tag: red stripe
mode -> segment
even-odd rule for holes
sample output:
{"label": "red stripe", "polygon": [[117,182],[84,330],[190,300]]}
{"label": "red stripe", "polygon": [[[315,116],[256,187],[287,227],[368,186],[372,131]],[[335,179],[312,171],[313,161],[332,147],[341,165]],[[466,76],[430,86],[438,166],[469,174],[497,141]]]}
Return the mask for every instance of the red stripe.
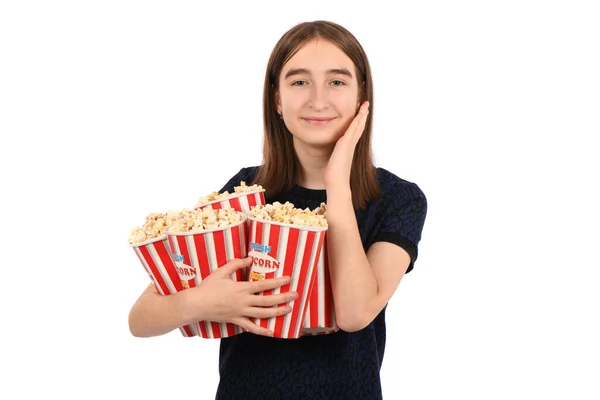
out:
{"label": "red stripe", "polygon": [[[199,280],[200,282],[205,279],[211,274],[210,267],[208,256],[208,252],[206,250],[206,243],[204,234],[194,234],[193,237],[199,269],[198,273],[200,274]],[[204,321],[199,323],[203,338],[209,338],[208,329]],[[213,335],[221,333],[216,322],[210,322],[213,330]],[[206,323],[210,323],[207,320]]]}
{"label": "red stripe", "polygon": [[212,204],[211,205],[211,209],[217,210],[222,208],[222,204],[221,202],[217,202]]}
{"label": "red stripe", "polygon": [[[181,280],[176,270],[175,271],[175,266],[172,259],[170,265],[169,263],[169,268],[166,268],[169,278],[171,282],[175,288],[176,292],[180,292],[180,291],[184,290]],[[167,238],[168,238],[169,246],[173,254],[174,252],[172,249],[176,248],[176,244],[177,236],[172,235],[168,235]]]}
{"label": "red stripe", "polygon": [[325,327],[334,327],[333,314],[333,294],[331,284],[331,280],[329,271],[328,254],[326,246],[327,244],[325,239],[322,250],[324,254],[324,304],[323,306]]}
{"label": "red stripe", "polygon": [[[267,245],[271,247],[271,251],[268,254],[276,259],[277,259],[277,255],[279,239],[280,227],[279,225],[272,224],[268,224],[267,226],[269,230],[269,241]],[[262,319],[260,323],[260,327],[268,328],[268,324],[271,319]],[[273,289],[267,290],[262,293],[266,296],[273,295]],[[274,279],[274,274],[269,273],[269,278],[265,277],[267,279]]]}
{"label": "red stripe", "polygon": [[235,197],[235,198],[229,198],[230,208],[234,208],[236,211],[240,211],[240,212],[244,211],[241,206],[240,200],[239,197]]}
{"label": "red stripe", "polygon": [[266,192],[261,192],[259,193],[260,203],[261,205],[265,205],[266,204],[265,201],[265,197],[264,193]]}
{"label": "red stripe", "polygon": [[[289,231],[286,247],[286,254],[282,276],[291,276],[294,268],[294,262],[296,250],[298,243],[299,233],[299,229],[293,228],[285,228]],[[282,337],[285,315],[276,317],[276,320],[274,332],[274,337]],[[291,283],[289,284],[281,286],[280,292],[285,293],[290,291]],[[295,300],[294,303],[298,301],[299,300]]]}
{"label": "red stripe", "polygon": [[181,281],[178,275],[169,251],[167,240],[166,239],[159,242],[154,243],[154,247],[160,259],[162,264],[168,275],[171,282],[175,283],[179,283],[180,290],[177,285],[174,285],[178,291],[183,290],[183,286],[181,285]]}
{"label": "red stripe", "polygon": [[160,286],[164,293],[171,293],[166,286],[166,284],[163,279],[149,252],[147,247],[148,245],[144,245],[138,247],[143,258],[146,262],[150,271]]}
{"label": "red stripe", "polygon": [[[259,221],[254,221],[252,222],[256,225],[255,234],[252,238],[251,242],[262,244],[262,237],[264,225],[264,223]],[[259,318],[254,318],[254,323],[258,323],[261,327],[262,325],[262,320]],[[255,295],[264,295],[264,293],[258,293]]]}
{"label": "red stripe", "polygon": [[[186,242],[186,235],[176,235],[176,240],[179,247],[179,254],[184,257],[183,263],[189,266],[192,266],[191,260],[191,256]],[[190,288],[196,287],[195,279],[191,279],[187,281]]]}
{"label": "red stripe", "polygon": [[[227,258],[225,242],[224,232],[223,230],[213,231],[214,250],[216,257],[217,268],[220,268],[228,262]],[[215,338],[220,338],[225,336],[227,331],[229,331],[231,327],[230,324],[226,324],[226,332],[222,332],[220,324],[215,322],[211,322],[213,330],[213,334]]]}
{"label": "red stripe", "polygon": [[199,269],[199,280],[200,282],[205,279],[210,275],[210,269],[209,265],[208,254],[206,250],[205,240],[203,234],[197,234],[193,236],[196,253]]}
{"label": "red stripe", "polygon": [[234,324],[228,323],[226,324],[227,330],[227,336],[232,336],[236,335],[236,329]]}
{"label": "red stripe", "polygon": [[209,338],[208,331],[206,325],[206,321],[199,321],[198,323],[202,339],[203,338]]}
{"label": "red stripe", "polygon": [[148,261],[146,261],[149,256],[148,252],[146,248],[147,244],[143,246],[138,246],[138,250],[140,251],[141,255],[134,249],[134,251],[140,262],[148,274],[150,274],[153,278],[153,282],[155,287],[159,293],[161,292],[164,294],[169,294],[170,292],[169,290],[165,290],[166,285],[161,275],[157,272],[153,271],[150,265],[146,266],[146,264],[149,264]]}
{"label": "red stripe", "polygon": [[191,329],[188,325],[183,326],[182,328],[185,332],[188,337],[194,336],[194,335]]}
{"label": "red stripe", "polygon": [[256,205],[256,199],[255,194],[251,194],[246,196],[248,203],[249,208],[248,213],[254,205],[255,207]]}
{"label": "red stripe", "polygon": [[[240,229],[244,227],[244,223],[239,225],[231,228],[230,230],[231,234],[231,239],[232,237],[231,243],[233,250],[233,259],[243,258],[241,252],[241,246]],[[243,271],[242,269],[238,269],[235,274],[236,281],[241,282],[244,280]]]}
{"label": "red stripe", "polygon": [[220,268],[228,262],[227,258],[226,249],[225,243],[224,232],[223,230],[219,230],[213,232],[214,249],[216,257],[216,261],[217,265],[212,267]]}
{"label": "red stripe", "polygon": [[[318,327],[319,312],[321,308],[318,300],[319,290],[319,276],[318,269],[314,280],[314,286],[311,291],[309,300],[308,304],[310,307],[310,313],[309,317],[310,317],[309,327]],[[317,270],[321,265],[317,264]]]}
{"label": "red stripe", "polygon": [[[301,297],[305,289],[306,281],[310,267],[310,257],[314,246],[319,244],[315,242],[315,232],[308,231],[307,236],[306,243],[302,259],[298,285],[298,292]],[[302,301],[295,301],[293,308],[290,328],[288,337],[296,338],[300,335],[301,326],[297,326],[302,324],[305,316],[306,308],[302,309]],[[317,270],[313,267],[312,273],[309,281],[308,294],[310,291],[314,282],[314,273]],[[318,259],[314,259],[313,265],[316,265]],[[298,316],[300,316],[300,322],[298,322]]]}
{"label": "red stripe", "polygon": [[210,321],[211,326],[213,335],[212,338],[221,338],[222,336],[220,328],[220,324],[217,322]]}

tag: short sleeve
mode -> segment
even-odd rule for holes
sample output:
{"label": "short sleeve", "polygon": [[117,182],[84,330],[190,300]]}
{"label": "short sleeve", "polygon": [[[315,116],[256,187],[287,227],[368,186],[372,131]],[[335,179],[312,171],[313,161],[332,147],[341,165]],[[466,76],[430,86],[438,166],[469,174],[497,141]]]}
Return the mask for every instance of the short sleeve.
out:
{"label": "short sleeve", "polygon": [[392,188],[386,195],[382,220],[374,242],[383,241],[393,243],[403,248],[409,254],[411,261],[406,273],[412,270],[418,255],[418,248],[427,212],[427,200],[424,194],[416,184],[405,181]]}

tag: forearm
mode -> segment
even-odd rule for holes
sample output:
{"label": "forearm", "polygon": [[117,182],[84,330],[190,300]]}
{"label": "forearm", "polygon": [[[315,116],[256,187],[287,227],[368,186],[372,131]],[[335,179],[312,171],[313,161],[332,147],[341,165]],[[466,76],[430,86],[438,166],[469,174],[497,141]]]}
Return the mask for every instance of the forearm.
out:
{"label": "forearm", "polygon": [[327,234],[329,267],[333,291],[336,319],[341,329],[348,331],[360,330],[370,322],[370,306],[378,292],[377,281],[363,248],[352,202],[350,188],[327,192],[327,212],[328,230]]}
{"label": "forearm", "polygon": [[194,322],[189,316],[185,306],[185,291],[169,295],[164,296],[156,292],[152,286],[149,286],[138,299],[131,309],[129,316],[129,327],[132,334],[137,337],[149,337],[162,335],[172,331],[182,326]]}

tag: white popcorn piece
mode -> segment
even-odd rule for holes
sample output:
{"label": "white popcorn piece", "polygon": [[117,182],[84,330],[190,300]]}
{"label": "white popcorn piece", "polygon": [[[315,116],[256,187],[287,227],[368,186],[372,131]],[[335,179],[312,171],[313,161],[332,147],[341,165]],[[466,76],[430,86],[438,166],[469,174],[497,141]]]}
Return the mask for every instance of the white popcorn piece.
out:
{"label": "white popcorn piece", "polygon": [[282,204],[278,201],[271,204],[258,205],[251,208],[249,216],[256,219],[262,220],[302,226],[327,227],[327,221],[325,217],[326,206],[324,202],[320,204],[322,205],[314,210],[296,208],[293,203],[289,202]]}
{"label": "white popcorn piece", "polygon": [[243,214],[235,211],[232,207],[228,209],[197,209],[189,211],[181,215],[169,228],[169,232],[200,232],[208,230],[226,227],[240,222],[243,218]]}
{"label": "white popcorn piece", "polygon": [[222,200],[236,195],[242,193],[264,190],[262,186],[255,184],[251,186],[247,186],[245,181],[240,181],[240,186],[234,186],[234,193],[230,193],[226,191],[222,193],[217,192],[213,192],[206,196],[201,196],[194,207],[194,208],[198,208],[216,200]]}
{"label": "white popcorn piece", "polygon": [[161,236],[165,235],[165,229],[181,216],[189,210],[185,210],[177,211],[171,210],[166,213],[151,213],[146,216],[145,223],[141,226],[132,228],[129,237],[129,243],[134,244],[141,243],[145,241],[161,237]]}

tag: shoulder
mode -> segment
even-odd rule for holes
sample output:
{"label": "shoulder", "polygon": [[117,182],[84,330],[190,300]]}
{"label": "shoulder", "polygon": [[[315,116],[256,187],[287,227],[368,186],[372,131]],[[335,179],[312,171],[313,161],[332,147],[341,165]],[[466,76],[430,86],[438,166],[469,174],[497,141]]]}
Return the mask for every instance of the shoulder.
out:
{"label": "shoulder", "polygon": [[258,172],[259,166],[251,166],[247,167],[242,167],[234,176],[230,178],[228,182],[223,186],[219,192],[227,191],[231,192],[235,186],[239,186],[241,181],[243,181],[249,185],[253,182]]}
{"label": "shoulder", "polygon": [[377,172],[378,181],[381,192],[381,200],[386,203],[391,202],[411,203],[416,201],[421,202],[426,204],[426,196],[419,186],[415,183],[402,178],[384,168],[378,167]]}
{"label": "shoulder", "polygon": [[238,173],[239,176],[245,178],[245,179],[248,184],[256,178],[259,168],[259,166],[248,166],[250,167],[245,167],[241,169]]}

